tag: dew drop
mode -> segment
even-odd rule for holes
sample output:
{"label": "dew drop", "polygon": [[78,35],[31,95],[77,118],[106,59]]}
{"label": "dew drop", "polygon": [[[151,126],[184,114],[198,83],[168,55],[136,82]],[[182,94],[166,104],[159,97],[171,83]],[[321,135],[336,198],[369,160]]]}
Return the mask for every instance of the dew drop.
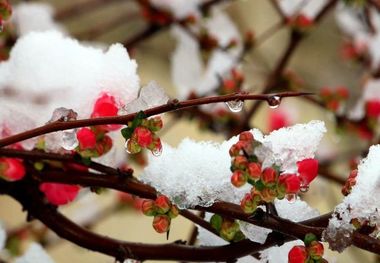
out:
{"label": "dew drop", "polygon": [[162,147],[158,147],[160,148],[155,148],[157,149],[152,150],[152,154],[157,157],[160,156],[161,156],[163,149],[162,151]]}
{"label": "dew drop", "polygon": [[240,100],[233,100],[235,101],[230,101],[226,102],[226,104],[230,110],[232,112],[237,113],[235,112],[240,112],[243,108],[244,102]]}
{"label": "dew drop", "polygon": [[267,100],[267,102],[270,108],[274,109],[279,107],[281,102],[281,97],[277,96],[270,96]]}
{"label": "dew drop", "polygon": [[74,150],[79,144],[76,134],[76,129],[69,129],[71,130],[66,130],[62,132],[62,144],[61,146],[66,150]]}
{"label": "dew drop", "polygon": [[290,202],[288,203],[295,203],[297,199],[297,195],[295,194],[286,194],[285,198]]}
{"label": "dew drop", "polygon": [[131,150],[130,152],[128,145],[130,140],[129,138],[125,143],[124,147],[125,147],[126,152],[129,154],[131,154]]}
{"label": "dew drop", "polygon": [[303,194],[304,193],[308,192],[309,188],[309,185],[302,185],[300,186],[300,190]]}

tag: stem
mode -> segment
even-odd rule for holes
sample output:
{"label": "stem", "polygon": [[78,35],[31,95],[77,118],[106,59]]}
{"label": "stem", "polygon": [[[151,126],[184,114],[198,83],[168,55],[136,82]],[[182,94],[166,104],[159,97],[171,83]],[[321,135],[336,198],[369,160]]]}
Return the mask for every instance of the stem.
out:
{"label": "stem", "polygon": [[[0,147],[6,146],[28,139],[38,136],[53,132],[76,128],[91,126],[111,124],[126,124],[134,119],[137,113],[134,113],[122,116],[87,119],[64,122],[60,121],[49,123],[43,126],[1,139],[0,140]],[[165,104],[143,111],[147,117],[164,113],[196,106],[214,103],[238,100],[244,101],[249,100],[259,100],[266,101],[273,96],[277,96],[281,98],[311,95],[313,93],[297,92],[286,92],[269,95],[236,94],[199,98],[180,102],[177,100],[172,100]]]}

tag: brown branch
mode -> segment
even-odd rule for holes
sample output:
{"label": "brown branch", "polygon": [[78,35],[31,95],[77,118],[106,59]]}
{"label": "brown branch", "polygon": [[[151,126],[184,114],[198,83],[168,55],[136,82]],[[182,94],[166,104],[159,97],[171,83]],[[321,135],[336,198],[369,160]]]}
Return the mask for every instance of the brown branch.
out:
{"label": "brown branch", "polygon": [[[111,124],[126,124],[134,119],[137,113],[134,113],[122,116],[87,119],[65,122],[59,121],[50,123],[40,127],[1,139],[0,140],[0,148],[5,146],[38,136],[53,132],[70,129],[91,126]],[[166,104],[149,109],[144,111],[146,117],[148,117],[168,112],[187,108],[201,105],[238,100],[244,101],[249,100],[259,100],[266,101],[270,99],[274,96],[277,96],[281,98],[303,96],[308,95],[312,95],[312,93],[296,92],[286,92],[267,95],[235,94],[200,98],[184,101],[172,100]]]}
{"label": "brown branch", "polygon": [[88,0],[84,2],[75,3],[75,4],[65,8],[56,12],[55,17],[55,19],[60,20],[70,19],[71,18],[77,15],[80,15],[84,13],[87,13],[97,8],[101,7],[105,4],[109,4],[115,2],[124,2],[127,0]]}

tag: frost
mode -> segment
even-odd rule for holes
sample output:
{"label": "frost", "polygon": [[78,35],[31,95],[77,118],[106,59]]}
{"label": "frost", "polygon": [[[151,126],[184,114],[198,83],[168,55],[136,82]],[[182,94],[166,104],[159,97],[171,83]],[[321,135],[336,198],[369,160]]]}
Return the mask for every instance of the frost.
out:
{"label": "frost", "polygon": [[380,100],[380,80],[373,79],[369,79],[365,84],[362,96],[357,102],[355,106],[350,110],[349,114],[349,118],[354,120],[358,120],[362,119],[365,115],[365,104],[367,101],[376,100]]}
{"label": "frost", "polygon": [[313,19],[319,12],[324,6],[327,2],[327,0],[278,0],[279,5],[284,14],[289,17],[301,13],[308,17]]}
{"label": "frost", "polygon": [[191,15],[198,15],[199,13],[199,5],[203,3],[203,2],[207,2],[207,0],[150,0],[153,6],[154,6],[158,8],[166,10],[170,12],[178,19],[183,19]]}
{"label": "frost", "polygon": [[25,254],[23,256],[19,257],[15,260],[15,263],[37,263],[35,262],[42,263],[54,263],[54,262],[42,247],[42,246],[36,243],[32,243],[29,247]]}
{"label": "frost", "polygon": [[253,131],[254,139],[262,143],[262,146],[256,148],[255,153],[262,162],[263,160],[263,167],[267,167],[273,164],[281,166],[282,170],[287,173],[293,173],[297,171],[296,162],[309,158],[313,158],[319,144],[326,130],[324,122],[320,121],[312,121],[306,124],[298,124],[290,127],[278,129],[265,137],[259,130],[255,129]]}
{"label": "frost", "polygon": [[333,217],[330,219],[328,228],[324,233],[324,239],[329,242],[330,246],[333,250],[342,251],[349,245],[351,244],[351,236],[354,229],[350,221],[355,218],[361,221],[368,220],[370,224],[380,225],[380,218],[378,201],[380,197],[380,166],[377,164],[380,157],[380,145],[370,146],[368,157],[362,160],[358,167],[358,174],[356,178],[356,184],[352,189],[351,193],[342,200],[344,201],[335,208]]}
{"label": "frost", "polygon": [[11,18],[11,23],[15,26],[17,34],[20,36],[26,35],[28,33],[38,31],[43,31],[54,30],[58,31],[65,32],[62,26],[54,21],[54,15],[55,11],[53,7],[49,4],[45,3],[22,3],[15,6],[13,10],[13,14]]}
{"label": "frost", "polygon": [[[233,187],[230,181],[231,172],[230,169],[231,158],[229,155],[229,148],[238,141],[236,136],[221,144],[209,142],[196,142],[189,139],[185,139],[175,148],[165,144],[163,154],[159,157],[155,157],[149,156],[149,164],[145,169],[141,179],[145,182],[152,185],[159,191],[168,196],[175,203],[183,208],[193,207],[197,205],[208,206],[217,200],[222,200],[235,203],[239,203],[244,194],[248,191],[249,186],[239,188]],[[326,130],[323,122],[319,121],[313,121],[307,124],[299,124],[288,128],[284,128],[273,132],[268,136],[264,136],[257,130],[253,130],[254,138],[264,144],[258,148],[260,155],[268,165],[272,162],[276,162],[288,171],[295,168],[296,162],[307,158],[312,158],[319,142],[323,134]]]}
{"label": "frost", "polygon": [[[295,222],[299,222],[318,216],[319,212],[315,209],[311,208],[307,203],[299,199],[297,199],[294,203],[290,203],[287,199],[279,200],[275,199],[275,206],[279,216],[283,218],[288,219]],[[241,229],[245,236],[251,240],[251,241],[260,243],[264,244],[267,238],[268,234],[272,232],[272,230],[256,226],[242,221],[239,222]]]}
{"label": "frost", "polygon": [[165,91],[154,81],[153,81],[148,84],[148,85],[144,87],[140,90],[139,97],[135,100],[128,104],[127,103],[126,109],[127,113],[131,113],[140,111],[165,104],[168,102],[169,98]]}
{"label": "frost", "polygon": [[3,112],[3,106],[5,102],[13,108],[36,121],[36,125],[42,125],[48,121],[54,109],[61,107],[70,108],[78,112],[78,118],[89,117],[95,101],[102,92],[106,92],[115,97],[121,107],[137,98],[139,87],[139,79],[136,73],[137,66],[135,61],[130,59],[126,49],[120,44],[113,44],[105,53],[100,49],[84,46],[75,40],[64,36],[57,32],[33,32],[19,39],[10,54],[10,59],[0,64],[0,92],[4,89],[11,89],[16,96],[0,98],[0,112]]}
{"label": "frost", "polygon": [[[173,27],[172,32],[178,43],[177,47],[172,56],[172,76],[173,82],[178,90],[178,97],[185,100],[193,90],[199,97],[213,92],[219,83],[218,77],[222,76],[229,72],[236,64],[238,54],[242,47],[240,45],[228,51],[224,51],[216,50],[212,52],[208,61],[207,65],[203,65],[200,49],[198,43],[190,34],[179,27]],[[241,37],[236,27],[229,17],[220,9],[214,8],[211,13],[211,17],[205,21],[204,27],[207,28],[208,32],[216,38],[221,46],[226,46],[232,40],[240,41]]]}

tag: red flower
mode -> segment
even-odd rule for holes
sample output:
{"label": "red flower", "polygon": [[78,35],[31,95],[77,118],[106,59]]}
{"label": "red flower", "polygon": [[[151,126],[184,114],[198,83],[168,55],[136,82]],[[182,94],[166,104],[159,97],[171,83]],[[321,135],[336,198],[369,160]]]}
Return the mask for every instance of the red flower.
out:
{"label": "red flower", "polygon": [[[118,112],[118,109],[114,96],[109,95],[105,93],[103,93],[97,100],[95,103],[91,117],[93,118],[106,117],[117,116]],[[102,128],[107,131],[117,130],[122,126],[120,125],[103,125]]]}
{"label": "red flower", "polygon": [[91,129],[87,128],[81,128],[77,133],[77,138],[79,142],[79,146],[81,150],[90,149],[91,149],[95,148],[96,144],[96,136],[94,132]]}
{"label": "red flower", "polygon": [[137,143],[142,147],[147,147],[152,143],[153,139],[152,132],[148,129],[144,127],[140,126],[135,129],[134,134],[135,134]]}
{"label": "red flower", "polygon": [[300,14],[295,18],[294,25],[300,28],[307,28],[313,25],[313,20],[307,16],[303,14]]}
{"label": "red flower", "polygon": [[303,246],[295,246],[289,251],[288,256],[288,263],[302,263],[306,262],[307,256],[307,252],[305,247]]}
{"label": "red flower", "polygon": [[336,92],[339,97],[343,99],[347,99],[349,96],[349,92],[347,88],[343,86],[338,87],[336,88]]}
{"label": "red flower", "polygon": [[318,160],[314,159],[304,159],[304,160],[297,162],[299,176],[301,180],[301,183],[305,185],[309,185],[311,181],[313,181],[316,176],[317,176],[318,172]]}
{"label": "red flower", "polygon": [[40,189],[45,195],[47,199],[51,204],[58,205],[63,205],[68,203],[74,200],[79,192],[80,188],[79,186],[62,184],[54,183],[44,183],[40,185]]}
{"label": "red flower", "polygon": [[248,168],[248,174],[251,179],[257,181],[255,180],[259,180],[261,175],[261,165],[258,163],[249,163]]}
{"label": "red flower", "polygon": [[300,179],[297,175],[293,174],[282,174],[279,178],[279,185],[281,185],[285,187],[285,193],[290,194],[294,194],[299,192],[301,183]]}
{"label": "red flower", "polygon": [[372,117],[375,118],[379,117],[380,113],[380,100],[369,100],[371,101],[367,101],[366,106],[366,113],[368,117]]}
{"label": "red flower", "polygon": [[22,160],[14,158],[0,158],[0,176],[7,180],[11,181],[15,181],[20,180],[25,176],[26,171]]}
{"label": "red flower", "polygon": [[269,114],[268,131],[270,132],[285,127],[289,125],[289,119],[287,115],[282,111],[278,110],[274,111],[270,111]]}

